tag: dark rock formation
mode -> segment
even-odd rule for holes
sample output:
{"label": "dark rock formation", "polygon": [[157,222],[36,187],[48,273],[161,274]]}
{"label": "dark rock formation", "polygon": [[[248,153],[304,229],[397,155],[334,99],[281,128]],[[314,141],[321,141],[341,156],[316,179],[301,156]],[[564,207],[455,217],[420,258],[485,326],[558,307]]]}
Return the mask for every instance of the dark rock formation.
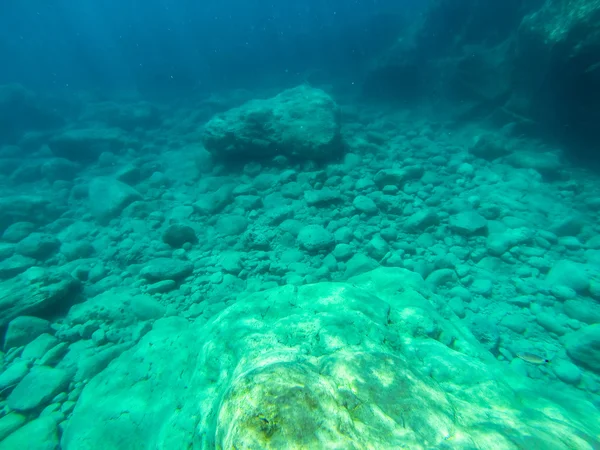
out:
{"label": "dark rock formation", "polygon": [[373,70],[366,77],[363,86],[366,95],[401,102],[426,100],[446,117],[460,122],[485,120],[496,126],[512,125],[508,129],[517,134],[525,133],[553,140],[572,156],[584,157],[588,161],[600,163],[600,155],[596,154],[600,139],[597,126],[600,121],[600,3],[596,0],[487,0],[438,0],[433,3],[420,24],[393,49],[379,56]]}

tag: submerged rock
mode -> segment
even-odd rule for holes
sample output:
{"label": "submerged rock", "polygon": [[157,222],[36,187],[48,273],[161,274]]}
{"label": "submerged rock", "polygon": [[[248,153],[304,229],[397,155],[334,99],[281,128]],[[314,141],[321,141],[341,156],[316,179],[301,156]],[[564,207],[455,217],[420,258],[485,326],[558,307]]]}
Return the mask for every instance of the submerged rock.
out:
{"label": "submerged rock", "polygon": [[[409,448],[442,447],[449,439],[456,448],[487,447],[491,439],[503,448],[513,448],[515,440],[539,448],[586,448],[586,435],[595,436],[600,430],[591,404],[578,398],[578,406],[587,412],[569,418],[564,408],[546,398],[543,391],[532,391],[527,381],[501,366],[483,349],[459,320],[439,316],[421,277],[404,269],[380,269],[351,279],[349,283],[322,283],[298,287],[286,286],[241,297],[207,323],[176,317],[161,318],[139,343],[122,354],[86,385],[61,438],[63,450],[151,446],[179,448],[198,438],[198,448]],[[538,412],[533,419],[521,412],[530,408]],[[558,414],[561,426],[555,427]]]}
{"label": "submerged rock", "polygon": [[324,91],[306,86],[300,86],[284,91],[275,97],[264,100],[254,100],[214,117],[205,125],[202,138],[205,147],[215,159],[224,160],[272,158],[279,155],[301,159],[328,160],[340,155],[343,150],[339,107]]}
{"label": "submerged rock", "polygon": [[60,240],[53,235],[41,233],[31,233],[17,244],[16,248],[16,252],[26,257],[42,260],[46,259],[55,253],[60,248],[61,244]]}
{"label": "submerged rock", "polygon": [[583,367],[588,368],[598,374],[600,374],[600,324],[593,324],[585,327],[567,336],[565,345],[569,356],[578,364]]}
{"label": "submerged rock", "polygon": [[467,211],[456,214],[450,217],[449,222],[450,229],[458,234],[466,236],[483,235],[487,235],[487,220],[475,211]]}
{"label": "submerged rock", "polygon": [[297,237],[300,247],[310,252],[316,252],[331,250],[335,244],[335,239],[333,234],[321,226],[319,225],[309,225],[302,228]]}
{"label": "submerged rock", "polygon": [[40,335],[51,331],[51,326],[49,321],[37,317],[27,316],[19,316],[12,320],[8,325],[4,340],[4,349],[7,350],[11,348],[27,344],[35,339]]}
{"label": "submerged rock", "polygon": [[37,228],[33,223],[29,222],[16,222],[11,225],[4,231],[2,235],[2,239],[8,242],[16,243],[27,237],[30,234]]}
{"label": "submerged rock", "polygon": [[191,274],[193,270],[193,265],[188,261],[166,258],[157,258],[146,264],[139,274],[145,279],[149,281],[154,282],[165,280],[172,280],[179,281]]}
{"label": "submerged rock", "polygon": [[141,195],[132,187],[115,179],[107,177],[100,177],[94,179],[90,184],[88,192],[91,212],[101,223],[106,223],[120,215],[124,208],[133,202],[142,199]]}
{"label": "submerged rock", "polygon": [[0,282],[0,327],[7,325],[10,321],[19,316],[26,315],[46,314],[50,311],[63,308],[74,301],[80,287],[79,281],[65,273],[39,267],[32,267],[13,279]]}
{"label": "submerged rock", "polygon": [[81,128],[79,129],[70,129],[54,136],[49,143],[50,148],[55,156],[64,158],[78,162],[88,162],[97,160],[101,153],[109,151],[117,151],[123,148],[128,143],[122,130],[115,128]]}
{"label": "submerged rock", "polygon": [[194,229],[187,225],[181,224],[172,224],[167,227],[163,233],[162,237],[163,241],[172,247],[176,248],[181,247],[186,243],[192,243],[192,244],[197,242],[197,237]]}
{"label": "submerged rock", "polygon": [[26,448],[40,450],[53,450],[59,447],[58,428],[57,419],[51,415],[47,415],[38,418],[26,424],[8,436],[0,442],[0,450],[11,450],[17,448]]}
{"label": "submerged rock", "polygon": [[15,195],[5,194],[0,197],[0,230],[6,230],[9,226],[19,222],[30,222],[39,225],[47,224],[55,220],[65,211],[64,207],[54,202],[49,198],[36,195]]}
{"label": "submerged rock", "polygon": [[66,371],[46,366],[34,366],[30,372],[23,378],[7,398],[7,402],[10,408],[19,411],[27,411],[46,405],[54,396],[67,387],[71,377]]}

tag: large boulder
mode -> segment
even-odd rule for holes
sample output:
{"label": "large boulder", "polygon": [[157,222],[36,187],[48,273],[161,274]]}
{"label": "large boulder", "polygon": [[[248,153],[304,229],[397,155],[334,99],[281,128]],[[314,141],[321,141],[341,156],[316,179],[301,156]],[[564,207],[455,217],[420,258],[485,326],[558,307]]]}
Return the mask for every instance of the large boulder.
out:
{"label": "large boulder", "polygon": [[582,156],[593,158],[596,162],[600,162],[597,151],[600,140],[597,130],[597,124],[600,117],[600,67],[597,56],[600,51],[600,3],[596,0],[546,0],[540,9],[525,16],[518,31],[514,75],[516,93],[508,107],[523,115],[527,115],[550,128],[555,136],[567,144],[565,148]]}
{"label": "large boulder", "polygon": [[29,315],[38,316],[51,315],[73,303],[80,288],[80,282],[66,273],[38,267],[32,267],[17,277],[0,283],[0,327],[3,327],[18,316]]}
{"label": "large boulder", "polygon": [[328,160],[342,153],[342,141],[340,129],[340,108],[324,91],[306,86],[300,86],[283,92],[271,99],[250,101],[239,107],[215,116],[205,125],[202,138],[205,147],[215,159],[223,160],[250,159],[262,159],[281,155],[297,159]]}
{"label": "large boulder", "polygon": [[[86,384],[61,438],[63,450],[121,448],[257,448],[451,448],[488,448],[491,441],[498,448],[514,448],[516,442],[526,442],[527,448],[562,448],[585,449],[600,430],[595,407],[574,392],[560,405],[547,398],[548,389],[532,390],[532,381],[505,368],[487,353],[458,319],[436,313],[436,304],[421,277],[407,270],[385,268],[353,278],[350,282],[278,287],[266,292],[243,295],[208,322],[173,316],[156,321],[151,331]],[[565,408],[576,403],[578,414],[569,415]],[[535,418],[523,414],[523,410],[537,411]]]}

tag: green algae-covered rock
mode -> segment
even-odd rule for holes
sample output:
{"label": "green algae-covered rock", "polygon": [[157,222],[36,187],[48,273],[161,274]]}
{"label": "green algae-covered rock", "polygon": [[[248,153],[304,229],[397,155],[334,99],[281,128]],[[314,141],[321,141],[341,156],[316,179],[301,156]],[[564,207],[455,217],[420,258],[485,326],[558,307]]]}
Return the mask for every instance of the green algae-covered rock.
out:
{"label": "green algae-covered rock", "polygon": [[[421,276],[403,269],[381,268],[351,279],[349,283],[321,283],[297,287],[287,286],[242,296],[207,322],[201,318],[193,322],[181,317],[166,317],[155,322],[152,330],[85,386],[60,441],[64,450],[120,448],[189,448],[204,449],[227,448],[314,449],[337,448],[444,448],[449,440],[454,448],[488,448],[491,441],[499,448],[513,448],[516,441],[530,448],[589,448],[588,441],[600,431],[592,405],[577,398],[578,408],[590,412],[570,417],[564,408],[546,398],[546,390],[534,391],[527,379],[498,364],[457,318],[439,315]],[[523,414],[523,410],[536,410],[534,417]]]}

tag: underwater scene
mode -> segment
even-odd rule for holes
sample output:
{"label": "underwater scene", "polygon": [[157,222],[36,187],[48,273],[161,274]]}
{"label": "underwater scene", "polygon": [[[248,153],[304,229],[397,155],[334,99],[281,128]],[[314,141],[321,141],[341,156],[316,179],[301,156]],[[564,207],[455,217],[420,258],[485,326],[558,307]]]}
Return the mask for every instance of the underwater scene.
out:
{"label": "underwater scene", "polygon": [[396,450],[600,450],[600,0],[102,0],[6,0],[0,10],[0,450]]}

